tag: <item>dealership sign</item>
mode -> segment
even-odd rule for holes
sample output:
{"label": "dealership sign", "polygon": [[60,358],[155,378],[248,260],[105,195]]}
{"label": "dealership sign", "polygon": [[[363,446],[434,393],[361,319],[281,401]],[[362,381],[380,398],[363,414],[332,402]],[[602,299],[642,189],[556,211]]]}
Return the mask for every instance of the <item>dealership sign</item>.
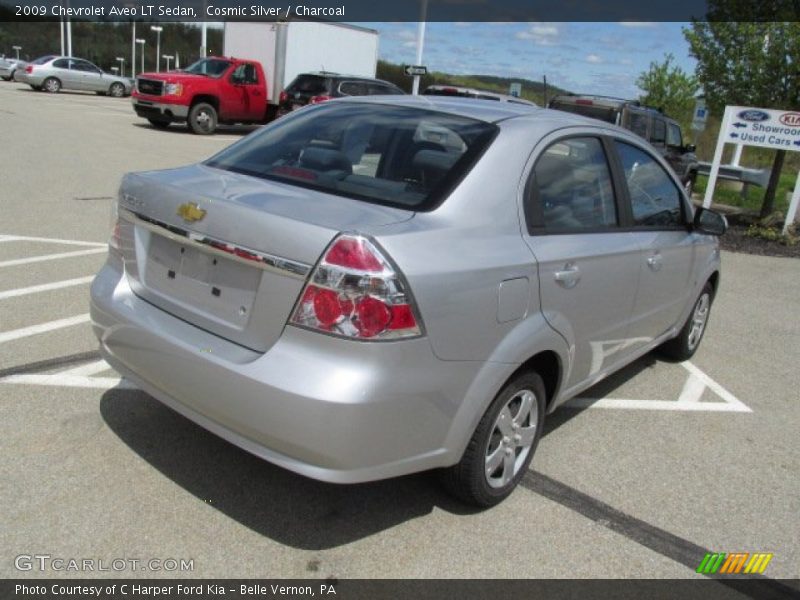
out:
{"label": "dealership sign", "polygon": [[[800,111],[784,111],[750,107],[734,106],[727,106],[725,111],[711,168],[703,206],[708,207],[711,203],[725,143],[782,150],[800,151]],[[799,174],[790,203],[783,231],[785,233],[794,219],[800,199],[800,174]]]}

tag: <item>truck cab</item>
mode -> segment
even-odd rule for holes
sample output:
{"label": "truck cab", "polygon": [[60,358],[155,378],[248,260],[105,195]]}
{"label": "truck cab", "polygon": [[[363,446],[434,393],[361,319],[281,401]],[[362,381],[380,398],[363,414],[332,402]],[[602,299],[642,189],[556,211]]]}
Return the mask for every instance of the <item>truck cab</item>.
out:
{"label": "truck cab", "polygon": [[263,123],[269,120],[266,77],[262,66],[258,61],[224,57],[208,57],[194,63],[185,69],[159,73],[142,73],[136,79],[136,85],[132,95],[133,107],[138,116],[145,118],[156,128],[165,128],[174,122],[186,122],[193,133],[204,135],[212,134],[219,123]]}

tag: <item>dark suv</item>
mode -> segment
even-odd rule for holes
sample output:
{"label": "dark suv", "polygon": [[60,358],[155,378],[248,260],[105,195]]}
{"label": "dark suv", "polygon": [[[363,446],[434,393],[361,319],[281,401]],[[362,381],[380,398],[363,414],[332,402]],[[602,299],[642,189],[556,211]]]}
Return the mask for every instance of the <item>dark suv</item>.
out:
{"label": "dark suv", "polygon": [[680,125],[673,119],[667,116],[660,110],[643,105],[637,101],[604,96],[567,94],[554,97],[547,107],[598,119],[622,126],[650,142],[666,159],[683,183],[686,190],[690,195],[695,180],[698,161],[695,152],[695,144],[684,144]]}
{"label": "dark suv", "polygon": [[329,72],[301,73],[292,82],[280,95],[278,112],[279,116],[297,109],[308,104],[313,104],[339,97],[350,96],[383,95],[398,95],[406,93],[394,84],[382,80],[338,74]]}

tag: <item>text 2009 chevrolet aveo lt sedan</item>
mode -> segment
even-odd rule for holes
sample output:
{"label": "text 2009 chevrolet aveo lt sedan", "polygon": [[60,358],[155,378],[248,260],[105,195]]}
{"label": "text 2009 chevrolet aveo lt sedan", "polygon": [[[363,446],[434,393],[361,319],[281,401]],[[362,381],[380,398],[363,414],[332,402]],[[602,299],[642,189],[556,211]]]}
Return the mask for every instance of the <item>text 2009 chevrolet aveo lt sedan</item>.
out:
{"label": "text 2009 chevrolet aveo lt sedan", "polygon": [[247,137],[201,164],[126,175],[120,189],[107,261],[92,285],[92,322],[105,359],[124,376],[173,409],[229,441],[269,461],[312,478],[339,483],[363,482],[441,467],[447,488],[468,502],[488,507],[508,496],[528,468],[548,411],[656,346],[678,360],[692,356],[701,341],[719,279],[719,250],[715,235],[725,232],[725,219],[710,211],[694,211],[669,167],[647,143],[620,128],[561,112],[455,99],[376,97],[336,101],[296,112]]}

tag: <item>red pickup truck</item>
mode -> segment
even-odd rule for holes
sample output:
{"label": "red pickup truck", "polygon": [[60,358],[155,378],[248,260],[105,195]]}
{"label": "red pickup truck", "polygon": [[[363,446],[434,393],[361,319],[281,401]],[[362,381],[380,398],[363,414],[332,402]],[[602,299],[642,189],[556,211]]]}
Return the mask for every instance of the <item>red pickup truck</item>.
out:
{"label": "red pickup truck", "polygon": [[219,123],[264,123],[274,118],[275,107],[267,102],[268,94],[265,74],[260,63],[255,61],[221,57],[209,57],[194,63],[186,69],[161,73],[143,73],[138,76],[132,96],[132,104],[138,116],[146,118],[154,127],[167,128],[171,122],[187,122],[191,131],[197,134],[212,134]]}

